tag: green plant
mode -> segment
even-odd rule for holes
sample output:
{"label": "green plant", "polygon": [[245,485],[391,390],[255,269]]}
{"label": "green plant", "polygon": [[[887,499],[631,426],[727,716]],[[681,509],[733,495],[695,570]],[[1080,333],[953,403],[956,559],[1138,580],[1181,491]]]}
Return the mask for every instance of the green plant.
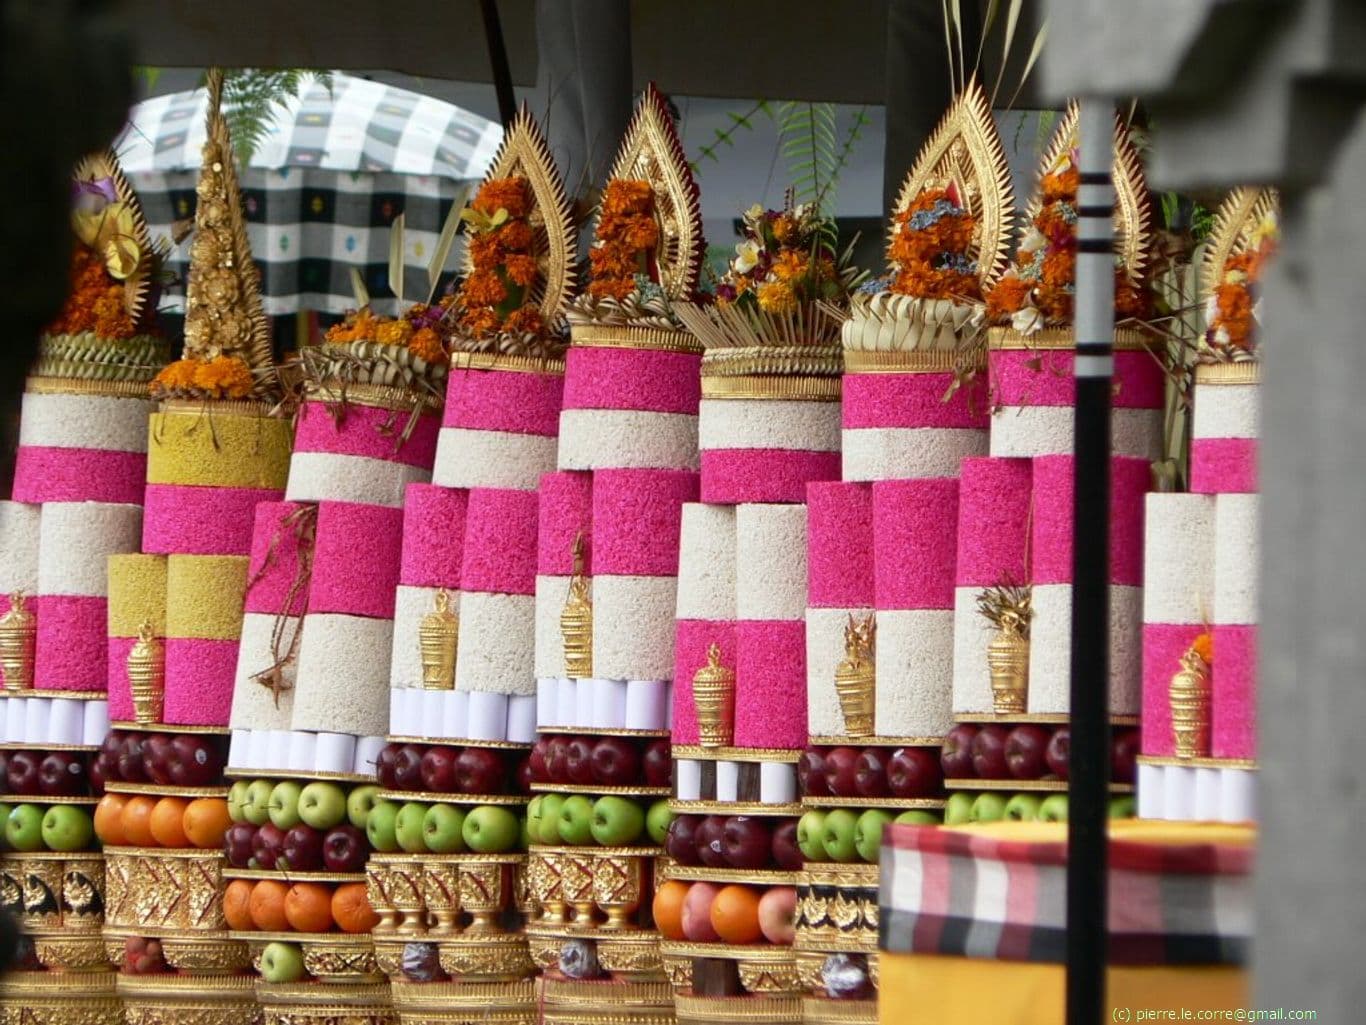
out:
{"label": "green plant", "polygon": [[332,72],[303,69],[273,69],[241,68],[226,70],[224,82],[224,112],[239,162],[245,166],[275,123],[281,111],[289,100],[302,94],[305,87],[316,80],[331,91],[333,82]]}

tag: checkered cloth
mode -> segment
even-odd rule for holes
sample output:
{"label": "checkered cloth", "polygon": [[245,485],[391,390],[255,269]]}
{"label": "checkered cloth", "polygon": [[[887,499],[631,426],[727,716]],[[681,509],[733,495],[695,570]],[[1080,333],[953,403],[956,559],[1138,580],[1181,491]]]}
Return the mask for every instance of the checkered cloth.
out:
{"label": "checkered cloth", "polygon": [[[426,296],[426,265],[450,207],[484,176],[501,140],[501,127],[468,111],[420,94],[337,73],[331,90],[316,82],[286,105],[241,178],[250,242],[262,273],[265,312],[274,316],[312,310],[335,315],[355,306],[349,268],[359,268],[381,312],[395,313],[388,286],[389,225],[399,213],[406,213],[404,297],[410,301]],[[135,107],[130,125],[114,147],[142,203],[154,239],[171,233],[172,222],[193,218],[201,148],[205,138],[206,92],[202,89],[154,98]],[[168,266],[183,279],[188,266],[187,243],[174,252]],[[183,310],[183,294],[177,290],[163,298],[162,309]],[[446,266],[459,267],[458,245]]]}
{"label": "checkered cloth", "polygon": [[[1032,842],[935,827],[891,826],[884,834],[879,902],[881,950],[897,953],[922,953],[1002,960],[1062,963],[1066,960],[1066,841]],[[1109,963],[1128,965],[1183,964],[1242,964],[1247,960],[1252,932],[1251,849],[1244,846],[1211,843],[1167,844],[1110,839],[1109,894]]]}

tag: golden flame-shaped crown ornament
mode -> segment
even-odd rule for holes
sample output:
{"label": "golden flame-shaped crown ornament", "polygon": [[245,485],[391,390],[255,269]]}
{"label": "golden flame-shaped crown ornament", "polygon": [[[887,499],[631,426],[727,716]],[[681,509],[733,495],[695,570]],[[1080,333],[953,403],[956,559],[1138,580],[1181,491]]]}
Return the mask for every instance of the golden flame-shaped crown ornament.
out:
{"label": "golden flame-shaped crown ornament", "polygon": [[8,691],[25,691],[33,689],[36,634],[36,615],[28,605],[28,597],[24,591],[20,590],[10,595],[10,609],[0,620],[0,667],[4,673],[4,688]]}
{"label": "golden flame-shaped crown ornament", "polygon": [[126,667],[137,722],[141,724],[155,724],[161,722],[164,704],[165,680],[165,655],[163,643],[154,636],[152,624],[146,621],[140,626],[138,638],[127,656]]}
{"label": "golden flame-shaped crown ornament", "polygon": [[419,626],[419,641],[423,688],[430,690],[450,690],[454,688],[459,625],[457,616],[450,606],[450,595],[444,587],[434,594],[433,610],[425,615]]}
{"label": "golden flame-shaped crown ornament", "polygon": [[732,744],[734,733],[736,676],[734,670],[722,665],[720,646],[713,642],[708,649],[708,662],[694,674],[692,683],[694,703],[698,725],[700,745],[706,747],[723,747]]}
{"label": "golden flame-shaped crown ornament", "polygon": [[593,612],[589,579],[585,570],[585,542],[582,533],[575,536],[572,549],[573,561],[567,599],[560,618],[564,655],[564,669],[566,677],[573,679],[587,679],[592,677],[593,657]]}
{"label": "golden flame-shaped crown ornament", "polygon": [[1191,758],[1208,756],[1210,748],[1210,712],[1211,690],[1210,667],[1194,644],[1180,656],[1181,669],[1170,679],[1168,695],[1175,753],[1180,758]]}
{"label": "golden flame-shaped crown ornament", "polygon": [[871,613],[861,618],[850,615],[844,632],[845,654],[836,667],[834,677],[835,687],[844,722],[846,736],[853,738],[873,736],[876,697],[875,637],[876,627],[875,615]]}

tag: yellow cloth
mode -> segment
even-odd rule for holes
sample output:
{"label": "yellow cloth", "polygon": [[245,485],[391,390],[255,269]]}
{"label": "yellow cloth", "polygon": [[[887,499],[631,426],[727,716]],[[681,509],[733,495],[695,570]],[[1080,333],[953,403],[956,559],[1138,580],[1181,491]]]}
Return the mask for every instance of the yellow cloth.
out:
{"label": "yellow cloth", "polygon": [[202,411],[174,411],[154,414],[150,417],[147,483],[158,484],[281,489],[286,485],[293,434],[289,420],[208,410]]}

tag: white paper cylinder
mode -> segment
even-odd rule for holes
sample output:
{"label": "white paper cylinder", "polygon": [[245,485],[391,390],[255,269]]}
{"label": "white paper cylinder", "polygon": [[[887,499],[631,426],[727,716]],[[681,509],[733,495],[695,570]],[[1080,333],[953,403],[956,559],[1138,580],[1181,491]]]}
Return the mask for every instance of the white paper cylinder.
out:
{"label": "white paper cylinder", "polygon": [[1165,794],[1162,766],[1140,764],[1137,768],[1137,816],[1144,819],[1163,819],[1163,801]]}
{"label": "white paper cylinder", "polygon": [[353,769],[356,747],[356,738],[350,735],[325,732],[316,735],[314,770],[320,773],[349,773]]}
{"label": "white paper cylinder", "polygon": [[1220,820],[1227,822],[1252,822],[1256,820],[1256,774],[1252,771],[1240,769],[1222,769]]}
{"label": "white paper cylinder", "polygon": [[0,699],[0,743],[11,743],[16,741],[11,735],[11,722],[17,718],[21,723],[23,719],[22,706],[20,699],[8,698],[10,699]]}
{"label": "white paper cylinder", "polygon": [[386,743],[384,736],[362,736],[355,739],[355,753],[352,768],[352,772],[358,775],[374,775],[378,758]]}
{"label": "white paper cylinder", "polygon": [[44,505],[41,518],[38,557],[38,592],[43,595],[108,596],[107,567],[109,555],[140,551],[143,508],[138,505],[95,502],[51,502]]}
{"label": "white paper cylinder", "polygon": [[760,766],[760,801],[765,804],[785,804],[795,802],[798,798],[796,768],[794,764],[785,762],[762,762]]}
{"label": "white paper cylinder", "polygon": [[44,745],[49,744],[48,735],[51,707],[51,700],[47,698],[29,697],[26,701],[24,726],[22,739],[25,744]]}
{"label": "white paper cylinder", "polygon": [[405,688],[390,691],[390,731],[397,736],[413,736],[409,729],[413,725],[414,717],[411,710],[414,697],[420,699],[421,691]]}
{"label": "white paper cylinder", "polygon": [[678,587],[675,618],[686,619],[732,621],[736,618],[736,524],[735,507],[686,502],[682,507]]}
{"label": "white paper cylinder", "polygon": [[233,769],[246,767],[246,762],[250,738],[250,734],[248,730],[241,728],[236,728],[231,731],[227,763],[228,767]]}
{"label": "white paper cylinder", "polygon": [[272,770],[289,768],[289,755],[293,742],[293,730],[273,730],[267,731],[269,740],[264,751],[264,764],[259,767],[268,771]]}
{"label": "white paper cylinder", "polygon": [[259,770],[265,768],[269,761],[269,747],[273,730],[249,730],[246,764],[242,767],[252,770]]}
{"label": "white paper cylinder", "polygon": [[661,730],[669,727],[668,716],[671,710],[671,686],[667,681],[647,680],[632,680],[627,683],[624,726],[629,729],[642,730]]}
{"label": "white paper cylinder", "polygon": [[64,698],[54,698],[51,702],[49,714],[48,742],[52,744],[71,745],[80,745],[83,740],[83,712],[80,701]]}
{"label": "white paper cylinder", "polygon": [[591,683],[592,707],[588,729],[619,729],[624,727],[625,723],[627,699],[627,682],[623,680],[593,679]]}
{"label": "white paper cylinder", "polygon": [[40,536],[41,506],[7,501],[0,501],[0,594],[8,595],[21,589],[33,595],[38,589],[38,567]]}
{"label": "white paper cylinder", "polygon": [[567,678],[560,678],[557,682],[557,701],[556,726],[563,729],[572,728],[577,720],[577,681]]}
{"label": "white paper cylinder", "polygon": [[402,508],[408,483],[428,483],[431,475],[426,468],[376,458],[340,453],[295,451],[291,457],[285,498],[289,501],[304,502],[337,501]]}
{"label": "white paper cylinder", "polygon": [[293,771],[315,771],[316,745],[316,734],[309,732],[296,731],[291,733],[289,744],[288,768]]}
{"label": "white paper cylinder", "polygon": [[1221,795],[1221,774],[1219,768],[1195,767],[1195,785],[1193,819],[1204,822],[1217,821],[1220,817]]}
{"label": "white paper cylinder", "polygon": [[5,729],[4,742],[8,744],[24,743],[27,714],[27,698],[10,698],[5,700],[7,713],[4,725]]}
{"label": "white paper cylinder", "polygon": [[440,431],[432,478],[433,483],[448,488],[465,488],[482,487],[531,491],[537,488],[541,476],[556,469],[557,438],[490,430],[444,427]]}
{"label": "white paper cylinder", "polygon": [[736,567],[737,613],[739,620],[774,620],[791,621],[804,619],[807,602],[807,511],[805,505],[746,504],[736,507],[737,562]]}
{"label": "white paper cylinder", "polygon": [[594,692],[597,680],[585,678],[575,680],[575,703],[572,724],[576,729],[590,729],[593,723]]}
{"label": "white paper cylinder", "polygon": [[740,764],[732,761],[716,761],[716,801],[738,801]]}
{"label": "white paper cylinder", "polygon": [[1166,766],[1164,774],[1164,818],[1177,821],[1188,821],[1193,819],[1195,812],[1195,771],[1193,767],[1179,766]]}
{"label": "white paper cylinder", "polygon": [[536,714],[538,727],[542,729],[553,728],[559,724],[557,702],[559,680],[551,678],[538,679],[537,686]]}
{"label": "white paper cylinder", "polygon": [[533,743],[536,738],[536,698],[528,695],[515,695],[508,698],[506,738],[510,743]]}
{"label": "white paper cylinder", "polygon": [[468,736],[469,720],[469,707],[470,697],[468,693],[455,691],[444,692],[443,714],[440,721],[441,735],[448,738],[463,738]]}
{"label": "white paper cylinder", "polygon": [[447,696],[452,692],[430,690],[417,692],[421,697],[419,706],[420,710],[420,720],[415,724],[418,728],[416,733],[410,735],[423,736],[428,736],[443,723]]}
{"label": "white paper cylinder", "polygon": [[701,799],[702,763],[696,760],[686,759],[678,759],[674,765],[674,776],[678,800],[693,801]]}
{"label": "white paper cylinder", "polygon": [[470,740],[504,741],[506,737],[508,714],[508,695],[482,691],[470,692],[467,735]]}
{"label": "white paper cylinder", "polygon": [[83,702],[82,717],[83,715],[82,743],[86,745],[101,744],[109,731],[109,724],[108,701],[101,699]]}

